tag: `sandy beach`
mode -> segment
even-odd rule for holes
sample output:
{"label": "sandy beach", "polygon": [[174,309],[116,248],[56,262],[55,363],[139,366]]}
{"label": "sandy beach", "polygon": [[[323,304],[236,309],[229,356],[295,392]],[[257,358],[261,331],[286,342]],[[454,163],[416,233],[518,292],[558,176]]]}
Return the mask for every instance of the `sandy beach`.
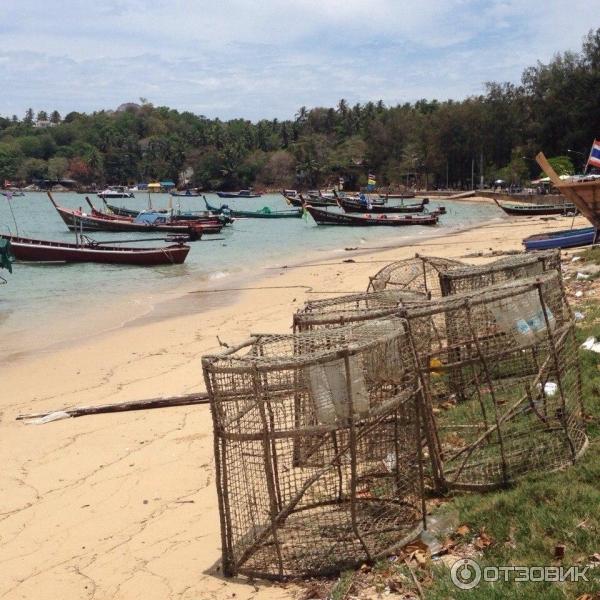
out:
{"label": "sandy beach", "polygon": [[[417,253],[456,258],[492,250],[519,250],[526,235],[571,227],[571,218],[500,219],[492,224],[406,246],[353,250],[317,258],[307,253],[304,264],[278,269],[265,269],[246,277],[243,291],[186,291],[180,316],[157,308],[160,319],[139,319],[117,329],[37,353],[25,354],[0,366],[0,453],[3,465],[0,476],[0,598],[41,600],[120,599],[265,599],[294,598],[296,588],[221,578],[218,566],[220,555],[219,521],[214,483],[212,424],[208,406],[195,406],[91,416],[32,426],[15,420],[17,414],[202,391],[201,355],[218,350],[217,336],[227,344],[243,340],[251,332],[290,332],[292,314],[307,299],[365,290],[370,276],[388,263]],[[491,260],[491,256],[463,258],[467,262],[478,263]],[[225,290],[238,287],[225,278],[221,283]],[[585,219],[577,217],[574,227],[586,226]],[[39,341],[46,347],[52,340]]]}

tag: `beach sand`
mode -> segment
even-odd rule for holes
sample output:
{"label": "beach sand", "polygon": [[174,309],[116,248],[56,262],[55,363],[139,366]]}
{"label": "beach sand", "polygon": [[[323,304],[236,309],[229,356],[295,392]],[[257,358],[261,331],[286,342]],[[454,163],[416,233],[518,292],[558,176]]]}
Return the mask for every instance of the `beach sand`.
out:
{"label": "beach sand", "polygon": [[[504,219],[494,224],[405,247],[343,252],[295,267],[265,270],[253,274],[252,291],[212,292],[209,304],[203,292],[185,294],[183,316],[164,314],[160,320],[142,319],[121,328],[43,352],[26,354],[0,366],[1,397],[0,406],[0,598],[41,600],[118,599],[263,599],[294,598],[296,587],[223,579],[217,567],[220,556],[219,521],[214,480],[212,425],[208,405],[90,416],[40,425],[27,425],[14,419],[18,414],[184,393],[203,389],[200,356],[218,350],[217,336],[227,344],[242,341],[251,332],[290,332],[292,314],[305,300],[323,297],[323,292],[365,291],[369,277],[388,262],[419,254],[459,258],[479,251],[520,249],[525,235],[570,227],[571,219]],[[488,257],[463,259],[475,263],[492,260]],[[224,279],[221,287],[231,288],[231,281]],[[574,226],[586,226],[579,217]]]}

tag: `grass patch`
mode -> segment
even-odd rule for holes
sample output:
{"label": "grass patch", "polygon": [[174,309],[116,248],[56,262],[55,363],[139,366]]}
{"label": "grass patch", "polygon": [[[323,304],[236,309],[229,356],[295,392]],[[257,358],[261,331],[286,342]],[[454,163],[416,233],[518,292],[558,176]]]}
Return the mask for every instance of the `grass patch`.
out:
{"label": "grass patch", "polygon": [[[455,494],[446,506],[459,510],[460,523],[468,526],[471,532],[479,532],[483,528],[493,541],[477,559],[481,566],[517,565],[566,566],[594,564],[593,555],[600,552],[600,355],[592,352],[580,350],[584,398],[588,419],[589,449],[577,464],[557,473],[528,476],[510,489],[483,494]],[[587,570],[588,582],[481,583],[474,589],[467,591],[458,590],[451,581],[448,569],[441,566],[433,566],[433,580],[426,590],[425,596],[432,600],[467,597],[484,600],[506,598],[524,599],[545,598],[551,599],[578,598],[588,593],[590,598],[600,598],[600,562],[598,568]],[[578,329],[578,339],[580,343],[589,336],[600,337],[600,305],[587,305],[584,310],[586,317]],[[555,559],[556,544],[565,544],[565,555],[561,560]],[[593,249],[594,255],[600,265],[600,249]]]}

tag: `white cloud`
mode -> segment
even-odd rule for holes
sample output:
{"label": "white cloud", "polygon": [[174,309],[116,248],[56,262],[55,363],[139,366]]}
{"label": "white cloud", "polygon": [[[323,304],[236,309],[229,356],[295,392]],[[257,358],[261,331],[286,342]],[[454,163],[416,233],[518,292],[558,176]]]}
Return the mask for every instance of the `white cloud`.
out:
{"label": "white cloud", "polygon": [[291,116],[299,105],[332,105],[342,96],[353,102],[382,98],[390,104],[426,97],[459,98],[481,91],[485,80],[518,80],[522,69],[540,60],[547,62],[556,51],[579,48],[582,36],[591,28],[600,26],[600,15],[589,0],[572,0],[566,8],[563,0],[547,0],[543,7],[529,0],[369,0],[263,0],[254,3],[247,0],[103,0],[4,0],[0,34],[4,43],[0,52],[1,114],[22,113],[29,106],[64,111],[108,108],[144,95],[154,102],[213,116],[264,118]]}

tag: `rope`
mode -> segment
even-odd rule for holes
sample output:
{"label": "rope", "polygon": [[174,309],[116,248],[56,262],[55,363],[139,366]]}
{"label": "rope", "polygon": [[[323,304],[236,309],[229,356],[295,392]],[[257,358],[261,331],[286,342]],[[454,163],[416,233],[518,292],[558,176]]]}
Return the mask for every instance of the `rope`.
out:
{"label": "rope", "polygon": [[229,288],[223,288],[203,290],[195,290],[189,293],[193,294],[214,293],[237,291],[265,290],[282,289],[305,289],[306,293],[313,294],[357,294],[363,292],[355,291],[330,291],[332,290],[322,291],[314,290],[312,286],[304,285],[290,285],[288,286],[261,286],[251,287]]}

